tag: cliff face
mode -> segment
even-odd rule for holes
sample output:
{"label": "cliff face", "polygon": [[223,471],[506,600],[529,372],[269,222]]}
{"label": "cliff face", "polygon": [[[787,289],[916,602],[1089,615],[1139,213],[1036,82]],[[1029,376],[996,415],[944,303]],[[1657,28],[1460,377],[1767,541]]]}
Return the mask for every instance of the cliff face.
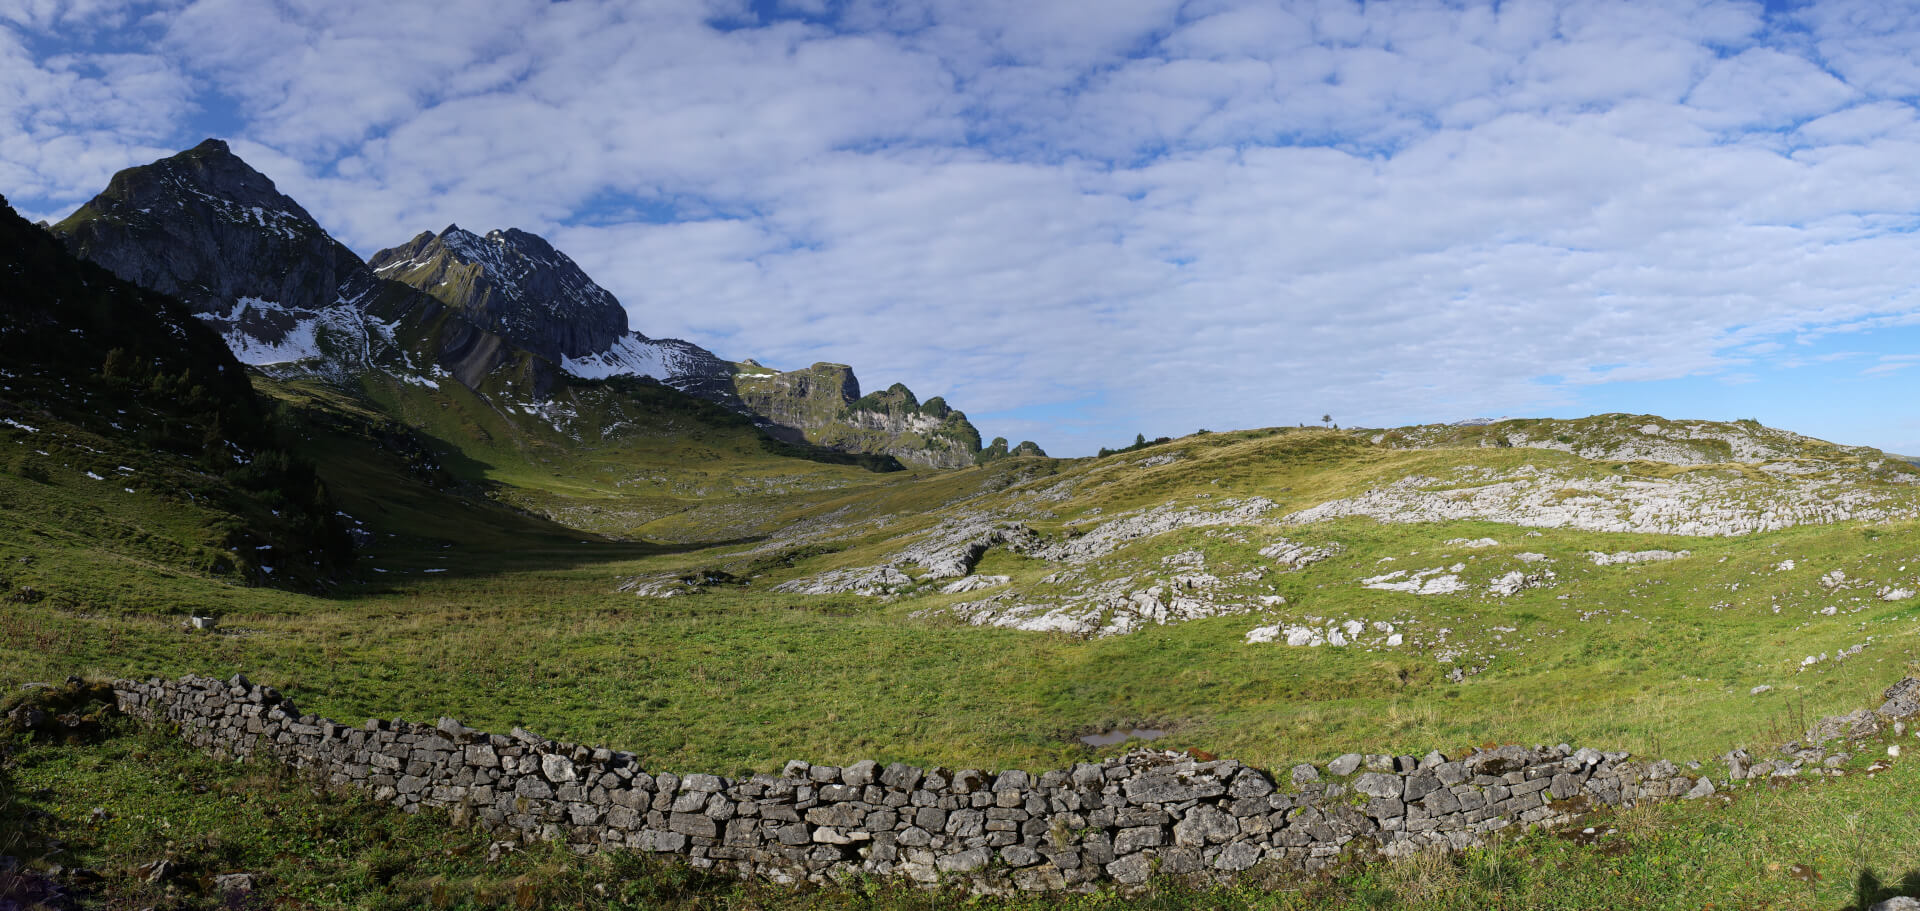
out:
{"label": "cliff face", "polygon": [[590,379],[624,376],[647,376],[672,388],[745,412],[733,394],[733,365],[700,346],[678,339],[653,339],[629,329],[628,313],[615,296],[594,282],[575,262],[537,235],[516,229],[494,230],[482,236],[451,225],[439,234],[422,233],[403,245],[378,252],[369,263],[381,277],[406,284],[457,310],[473,323],[549,361],[573,376]]}
{"label": "cliff face", "polygon": [[51,229],[73,252],[138,285],[180,298],[198,313],[225,312],[242,298],[268,302],[286,309],[312,311],[331,305],[344,278],[365,268],[357,256],[326,233],[302,207],[276,189],[273,182],[233,155],[224,142],[210,139],[192,149],[154,163],[121,171],[113,177],[105,191]]}
{"label": "cliff face", "polygon": [[334,320],[315,319],[338,302],[342,285],[367,272],[359,258],[329,235],[306,211],[217,140],[211,140],[166,159],[116,173],[106,190],[51,229],[75,255],[104,267],[125,281],[184,300],[193,312],[223,335],[239,359],[250,364],[284,363],[318,355],[325,336],[340,334]]}
{"label": "cliff face", "polygon": [[842,451],[892,455],[902,462],[933,468],[958,468],[972,466],[981,447],[978,433],[963,413],[951,408],[939,397],[920,403],[906,386],[897,384],[884,391],[864,396],[850,366],[820,362],[802,370],[775,372],[749,364],[734,376],[735,393],[746,408],[773,425],[769,431],[789,440],[804,441]]}
{"label": "cliff face", "polygon": [[828,426],[860,395],[858,382],[850,366],[822,362],[800,370],[780,372],[756,370],[734,374],[734,391],[745,408],[773,425],[771,432],[784,439],[797,442],[811,439],[810,432]]}

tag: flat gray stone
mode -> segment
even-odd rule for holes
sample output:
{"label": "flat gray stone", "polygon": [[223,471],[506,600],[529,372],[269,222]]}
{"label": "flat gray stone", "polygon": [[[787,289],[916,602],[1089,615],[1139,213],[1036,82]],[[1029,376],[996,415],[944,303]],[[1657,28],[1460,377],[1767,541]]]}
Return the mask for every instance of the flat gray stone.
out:
{"label": "flat gray stone", "polygon": [[1360,776],[1354,783],[1354,789],[1362,794],[1379,798],[1399,798],[1403,792],[1403,782],[1400,776],[1377,772],[1368,772]]}
{"label": "flat gray stone", "polygon": [[989,848],[977,847],[960,852],[939,857],[936,861],[936,866],[940,871],[950,873],[965,873],[972,872],[985,868],[990,861],[992,856]]}

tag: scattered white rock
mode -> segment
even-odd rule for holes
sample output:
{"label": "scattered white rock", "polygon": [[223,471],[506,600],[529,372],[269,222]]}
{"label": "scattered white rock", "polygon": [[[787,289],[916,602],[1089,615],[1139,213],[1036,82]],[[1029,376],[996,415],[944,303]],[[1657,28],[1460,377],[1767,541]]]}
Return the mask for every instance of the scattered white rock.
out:
{"label": "scattered white rock", "polygon": [[1595,552],[1588,552],[1589,557],[1596,566],[1627,565],[1654,562],[1662,562],[1680,559],[1690,556],[1690,551],[1683,550],[1677,552],[1660,549],[1653,550],[1622,552],[1607,554]]}
{"label": "scattered white rock", "polygon": [[1499,542],[1493,538],[1483,537],[1475,539],[1456,538],[1448,540],[1444,544],[1470,549],[1474,549],[1498,546]]}
{"label": "scattered white rock", "polygon": [[[1366,645],[1399,647],[1405,640],[1390,622],[1376,621],[1370,624],[1362,620],[1352,619],[1324,623],[1316,618],[1309,618],[1311,623],[1278,623],[1255,628],[1246,634],[1245,641],[1249,644],[1282,642],[1291,647],[1345,647],[1351,645]],[[1369,640],[1364,638],[1370,628],[1377,634]]]}
{"label": "scattered white rock", "polygon": [[1299,570],[1337,555],[1344,549],[1342,545],[1336,542],[1318,546],[1313,546],[1281,539],[1260,549],[1259,554],[1293,570]]}
{"label": "scattered white rock", "polygon": [[959,594],[972,592],[1007,584],[1011,581],[1010,577],[1005,575],[975,575],[962,578],[946,584],[939,589],[942,594]]}
{"label": "scattered white rock", "polygon": [[1221,501],[1222,509],[1210,510],[1166,504],[1135,515],[1112,520],[1097,526],[1083,535],[1035,549],[1031,555],[1048,561],[1080,564],[1105,556],[1133,541],[1191,527],[1253,524],[1277,505],[1263,497]]}
{"label": "scattered white rock", "polygon": [[1513,571],[1505,574],[1490,582],[1488,588],[1489,593],[1501,597],[1507,597],[1529,589],[1545,587],[1551,584],[1556,577],[1550,569],[1532,573]]}
{"label": "scattered white rock", "polygon": [[1398,591],[1421,595],[1450,594],[1465,590],[1466,585],[1457,574],[1459,566],[1451,572],[1443,568],[1426,569],[1410,574],[1405,569],[1383,575],[1361,580],[1361,584],[1366,588],[1387,591]]}
{"label": "scattered white rock", "polygon": [[1796,567],[1796,560],[1788,559],[1780,562],[1774,568],[1776,572],[1793,571]]}
{"label": "scattered white rock", "polygon": [[1859,520],[1905,519],[1920,514],[1920,503],[1911,491],[1858,484],[1854,476],[1743,478],[1715,472],[1688,472],[1669,478],[1617,475],[1586,477],[1528,465],[1507,471],[1465,466],[1448,479],[1412,475],[1359,495],[1331,501],[1288,515],[1288,521],[1307,523],[1348,516],[1367,516],[1383,522],[1422,523],[1475,519],[1523,526],[1698,536],[1734,536],[1804,525]]}
{"label": "scattered white rock", "polygon": [[1763,684],[1753,687],[1750,691],[1750,695],[1759,695],[1770,691],[1774,688],[1770,685]]}
{"label": "scattered white rock", "polygon": [[913,563],[923,568],[927,579],[957,578],[969,575],[980,558],[992,547],[1001,546],[1015,553],[1027,553],[1040,545],[1040,537],[1030,528],[1018,522],[994,521],[978,514],[945,521],[923,535],[920,540],[894,556],[889,562],[893,564]]}
{"label": "scattered white rock", "polygon": [[850,593],[866,596],[879,596],[892,594],[911,585],[913,580],[900,570],[890,565],[872,567],[835,570],[812,577],[793,580],[775,586],[775,590],[783,593],[816,595]]}

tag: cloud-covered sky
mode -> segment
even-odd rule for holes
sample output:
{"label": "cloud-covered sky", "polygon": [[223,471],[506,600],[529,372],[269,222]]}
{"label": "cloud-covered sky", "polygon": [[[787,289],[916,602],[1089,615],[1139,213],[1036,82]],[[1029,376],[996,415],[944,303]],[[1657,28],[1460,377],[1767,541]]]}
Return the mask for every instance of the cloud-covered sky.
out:
{"label": "cloud-covered sky", "polygon": [[821,359],[853,364],[869,389],[899,381],[968,410],[984,434],[1033,439],[1060,455],[1161,434],[1318,421],[1371,425],[1617,410],[1720,419],[1748,417],[1837,440],[1920,453],[1920,7],[1883,2],[1320,2],[948,0],[478,0],[0,0],[0,191],[29,217],[60,217],[100,190],[113,172],[220,135],[362,255],[453,222],[475,230],[515,226],[547,236],[625,302],[635,328],[790,369]]}

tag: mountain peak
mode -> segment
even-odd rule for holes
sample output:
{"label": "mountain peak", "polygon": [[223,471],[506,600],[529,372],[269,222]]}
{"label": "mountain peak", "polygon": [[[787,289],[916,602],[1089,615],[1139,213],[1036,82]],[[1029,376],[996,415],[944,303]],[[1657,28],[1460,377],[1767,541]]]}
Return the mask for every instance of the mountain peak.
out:
{"label": "mountain peak", "polygon": [[104,266],[126,280],[184,299],[199,313],[224,312],[240,299],[252,299],[294,309],[316,309],[333,303],[342,277],[365,267],[353,253],[332,239],[298,203],[281,193],[269,178],[232,153],[225,141],[210,138],[190,150],[115,174],[105,191],[51,228],[75,254]]}
{"label": "mountain peak", "polygon": [[537,235],[514,228],[489,230],[483,237],[451,223],[438,236],[421,234],[406,244],[378,252],[369,263],[383,277],[406,283],[466,312],[477,323],[554,362],[604,354],[627,332],[627,313],[614,296],[592,281],[573,261]]}

